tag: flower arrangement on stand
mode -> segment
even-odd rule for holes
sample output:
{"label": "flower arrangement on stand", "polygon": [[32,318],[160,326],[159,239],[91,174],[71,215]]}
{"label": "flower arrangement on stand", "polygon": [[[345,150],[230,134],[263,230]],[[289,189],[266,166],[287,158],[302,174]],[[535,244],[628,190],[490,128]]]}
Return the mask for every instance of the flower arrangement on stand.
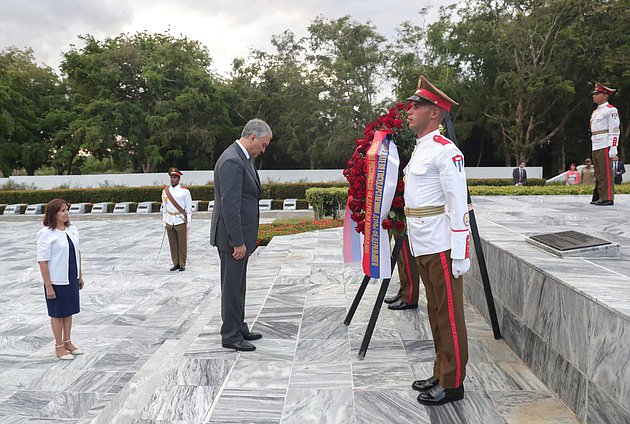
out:
{"label": "flower arrangement on stand", "polygon": [[[364,130],[362,139],[356,139],[356,148],[343,173],[349,183],[348,198],[348,206],[351,212],[351,219],[356,223],[355,230],[362,234],[365,226],[365,218],[366,176],[367,168],[365,159],[376,132],[380,130],[388,130],[392,132],[394,142],[398,141],[398,136],[403,127],[409,106],[401,102],[375,121],[368,124]],[[393,232],[398,235],[403,233],[406,226],[404,212],[404,183],[401,172],[399,178],[394,199],[388,217],[382,223],[383,228]]]}

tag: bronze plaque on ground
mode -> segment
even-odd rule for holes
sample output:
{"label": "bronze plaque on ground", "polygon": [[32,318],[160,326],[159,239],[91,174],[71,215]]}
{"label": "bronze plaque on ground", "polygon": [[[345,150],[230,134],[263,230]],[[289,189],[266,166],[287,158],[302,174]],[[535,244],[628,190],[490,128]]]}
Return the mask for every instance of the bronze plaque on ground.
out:
{"label": "bronze plaque on ground", "polygon": [[563,251],[598,246],[607,245],[611,244],[611,242],[595,237],[575,231],[565,231],[563,232],[535,235],[530,237],[532,239],[549,246],[557,250]]}

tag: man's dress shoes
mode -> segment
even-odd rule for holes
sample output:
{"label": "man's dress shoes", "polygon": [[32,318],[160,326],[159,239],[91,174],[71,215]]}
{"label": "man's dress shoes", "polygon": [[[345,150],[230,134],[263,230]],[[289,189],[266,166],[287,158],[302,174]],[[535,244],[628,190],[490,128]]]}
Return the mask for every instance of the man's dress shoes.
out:
{"label": "man's dress shoes", "polygon": [[233,343],[222,343],[223,348],[228,348],[233,349],[237,351],[253,351],[257,348],[255,346],[247,341],[244,340],[239,342]]}
{"label": "man's dress shoes", "polygon": [[262,338],[262,334],[254,332],[251,332],[243,334],[243,338],[248,341],[252,341],[257,340]]}
{"label": "man's dress shoes", "polygon": [[419,403],[429,406],[440,405],[463,399],[464,395],[464,388],[463,384],[456,388],[445,388],[439,384],[429,390],[422,392],[418,395],[417,399]]}
{"label": "man's dress shoes", "polygon": [[393,303],[388,306],[388,309],[395,310],[415,309],[419,306],[418,305],[417,303],[413,304],[408,304],[399,300],[398,302]]}
{"label": "man's dress shoes", "polygon": [[384,299],[384,303],[389,304],[391,304],[399,300],[400,299],[400,295],[397,294],[397,295],[386,297]]}
{"label": "man's dress shoes", "polygon": [[413,389],[421,392],[430,390],[431,389],[439,384],[439,379],[434,376],[430,377],[431,378],[421,380],[417,380],[412,383],[412,387]]}
{"label": "man's dress shoes", "polygon": [[171,267],[169,271],[175,271],[179,269],[180,268],[179,265],[176,265],[172,267],[172,269]]}

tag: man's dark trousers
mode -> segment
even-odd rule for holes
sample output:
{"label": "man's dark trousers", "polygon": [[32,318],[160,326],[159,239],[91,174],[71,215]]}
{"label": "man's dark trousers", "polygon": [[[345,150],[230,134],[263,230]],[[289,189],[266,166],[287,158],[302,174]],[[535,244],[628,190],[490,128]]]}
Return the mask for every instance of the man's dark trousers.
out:
{"label": "man's dark trousers", "polygon": [[221,265],[221,315],[223,323],[221,329],[222,343],[237,343],[244,340],[243,335],[249,332],[248,326],[244,321],[244,317],[246,290],[246,280],[247,266],[249,255],[240,260],[234,259],[231,252],[218,249]]}

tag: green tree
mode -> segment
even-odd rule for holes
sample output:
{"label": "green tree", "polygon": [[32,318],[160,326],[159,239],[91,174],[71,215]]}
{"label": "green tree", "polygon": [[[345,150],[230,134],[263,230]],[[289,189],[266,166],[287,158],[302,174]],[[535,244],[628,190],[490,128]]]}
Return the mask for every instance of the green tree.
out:
{"label": "green tree", "polygon": [[12,47],[0,52],[0,170],[6,177],[15,169],[24,168],[31,176],[37,168],[50,161],[51,123],[46,117],[64,104],[63,88],[57,75],[48,66],[40,66],[35,63],[32,50],[20,50]]}
{"label": "green tree", "polygon": [[86,44],[82,49],[73,48],[65,54],[61,67],[67,75],[76,119],[63,131],[70,134],[72,140],[65,138],[70,143],[59,148],[71,147],[69,155],[78,148],[99,158],[109,157],[122,165],[129,161],[135,171],[151,172],[174,165],[186,168],[209,167],[213,162],[214,144],[225,127],[230,126],[226,105],[220,92],[219,83],[209,70],[211,60],[205,48],[197,42],[185,38],[176,38],[168,34],[150,34],[142,32],[131,35],[122,35],[100,41],[89,35],[80,37]]}

